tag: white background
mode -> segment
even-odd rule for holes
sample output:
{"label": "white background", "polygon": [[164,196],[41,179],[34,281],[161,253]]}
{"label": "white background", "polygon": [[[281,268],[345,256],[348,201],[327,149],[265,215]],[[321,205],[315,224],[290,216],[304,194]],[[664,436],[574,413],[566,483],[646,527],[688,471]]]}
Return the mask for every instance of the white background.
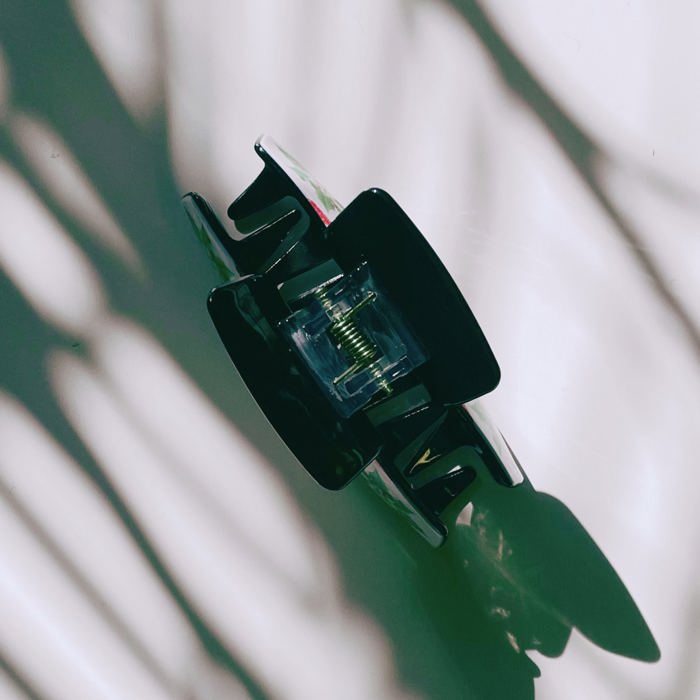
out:
{"label": "white background", "polygon": [[[521,63],[504,63],[474,4],[409,0],[293,1],[79,0],[69,4],[10,2],[0,18],[0,589],[0,698],[408,698],[533,697],[533,686],[493,653],[483,628],[458,611],[478,608],[478,594],[439,583],[455,564],[411,541],[360,481],[337,495],[323,492],[305,476],[246,393],[206,316],[204,301],[214,279],[180,209],[178,195],[195,188],[222,211],[259,171],[251,146],[260,132],[271,134],[345,204],[370,185],[392,192],[436,249],[476,313],[501,365],[503,381],[486,403],[538,490],[553,495],[571,509],[616,569],[657,641],[662,659],[650,664],[607,652],[574,630],[561,657],[528,652],[543,674],[533,684],[538,700],[699,698],[700,594],[697,452],[700,445],[700,138],[699,5],[631,0],[483,2],[493,27]],[[476,591],[485,571],[468,566]]]}

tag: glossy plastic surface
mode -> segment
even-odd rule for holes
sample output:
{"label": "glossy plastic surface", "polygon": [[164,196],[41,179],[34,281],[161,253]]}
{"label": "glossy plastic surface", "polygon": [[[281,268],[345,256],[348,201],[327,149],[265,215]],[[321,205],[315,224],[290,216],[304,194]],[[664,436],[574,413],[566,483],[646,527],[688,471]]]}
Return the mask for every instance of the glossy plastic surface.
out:
{"label": "glossy plastic surface", "polygon": [[390,195],[378,188],[361,193],[337,218],[328,230],[328,243],[334,259],[343,267],[351,269],[365,259],[376,278],[388,292],[425,349],[430,359],[425,369],[425,381],[436,401],[447,404],[460,404],[494,390],[500,379],[500,370],[486,339],[467,303],[442,263],[420,232]]}
{"label": "glossy plastic surface", "polygon": [[378,189],[365,190],[343,211],[294,159],[267,138],[255,145],[266,166],[253,183],[227,210],[235,228],[229,235],[200,195],[187,194],[184,206],[222,276],[230,282],[211,291],[207,305],[217,330],[241,376],[271,424],[311,476],[327,489],[340,489],[373,462],[373,474],[392,486],[383,496],[405,512],[431,544],[440,545],[447,535],[448,512],[466,503],[479,465],[486,466],[494,482],[511,487],[523,479],[516,466],[489,443],[480,420],[461,405],[495,388],[501,376],[496,360],[466,301],[432,248],[390,195]]}
{"label": "glossy plastic surface", "polygon": [[292,351],[275,326],[288,314],[275,285],[261,276],[249,276],[213,290],[208,300],[208,308],[217,329],[233,361],[253,396],[273,426],[307,471],[323,486],[329,489],[341,489],[378,455],[380,445],[379,437],[363,413],[345,420],[335,412],[309,372]]}

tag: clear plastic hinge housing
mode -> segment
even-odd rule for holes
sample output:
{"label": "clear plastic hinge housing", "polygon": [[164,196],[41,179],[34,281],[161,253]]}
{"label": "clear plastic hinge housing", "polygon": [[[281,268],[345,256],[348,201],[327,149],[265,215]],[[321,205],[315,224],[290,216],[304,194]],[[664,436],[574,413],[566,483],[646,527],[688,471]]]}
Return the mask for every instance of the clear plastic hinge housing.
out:
{"label": "clear plastic hinge housing", "polygon": [[280,323],[280,329],[304,362],[338,413],[346,418],[364,406],[376,395],[382,393],[387,396],[392,393],[392,382],[409,373],[427,360],[425,353],[382,289],[373,280],[368,266],[365,262],[353,271],[326,285],[322,285],[304,294],[295,304],[302,306]]}

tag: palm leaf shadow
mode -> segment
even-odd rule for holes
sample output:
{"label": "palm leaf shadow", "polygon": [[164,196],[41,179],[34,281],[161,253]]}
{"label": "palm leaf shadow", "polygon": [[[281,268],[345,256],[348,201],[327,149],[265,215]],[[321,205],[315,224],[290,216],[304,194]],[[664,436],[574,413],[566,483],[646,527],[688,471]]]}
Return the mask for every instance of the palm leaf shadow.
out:
{"label": "palm leaf shadow", "polygon": [[[559,146],[562,152],[578,173],[594,198],[613,224],[616,232],[628,244],[627,248],[642,272],[646,274],[654,290],[683,329],[694,353],[700,357],[700,329],[680,298],[673,292],[654,258],[645,248],[637,231],[606,191],[599,174],[598,166],[609,159],[606,153],[596,141],[557,101],[503,37],[492,20],[477,0],[449,0],[473,31],[510,91],[526,105]],[[678,195],[688,198],[688,192]]]}

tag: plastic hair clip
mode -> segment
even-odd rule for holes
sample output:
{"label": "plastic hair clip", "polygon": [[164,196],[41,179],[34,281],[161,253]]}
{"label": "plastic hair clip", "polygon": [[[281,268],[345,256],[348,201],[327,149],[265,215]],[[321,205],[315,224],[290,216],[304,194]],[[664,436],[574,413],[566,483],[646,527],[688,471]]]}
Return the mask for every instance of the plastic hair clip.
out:
{"label": "plastic hair clip", "polygon": [[524,476],[507,444],[473,400],[495,388],[501,376],[498,364],[472,312],[448,272],[414,224],[390,196],[377,188],[364,191],[344,209],[290,156],[271,140],[263,136],[254,146],[265,165],[260,175],[227,209],[233,225],[228,233],[203,197],[192,192],[183,198],[184,208],[224,282],[209,293],[208,310],[231,359],[268,420],[310,475],[326,489],[341,489],[364,470],[384,498],[401,511],[434,547],[447,538],[449,515],[468,503],[474,482],[487,477],[508,488],[523,482]]}

